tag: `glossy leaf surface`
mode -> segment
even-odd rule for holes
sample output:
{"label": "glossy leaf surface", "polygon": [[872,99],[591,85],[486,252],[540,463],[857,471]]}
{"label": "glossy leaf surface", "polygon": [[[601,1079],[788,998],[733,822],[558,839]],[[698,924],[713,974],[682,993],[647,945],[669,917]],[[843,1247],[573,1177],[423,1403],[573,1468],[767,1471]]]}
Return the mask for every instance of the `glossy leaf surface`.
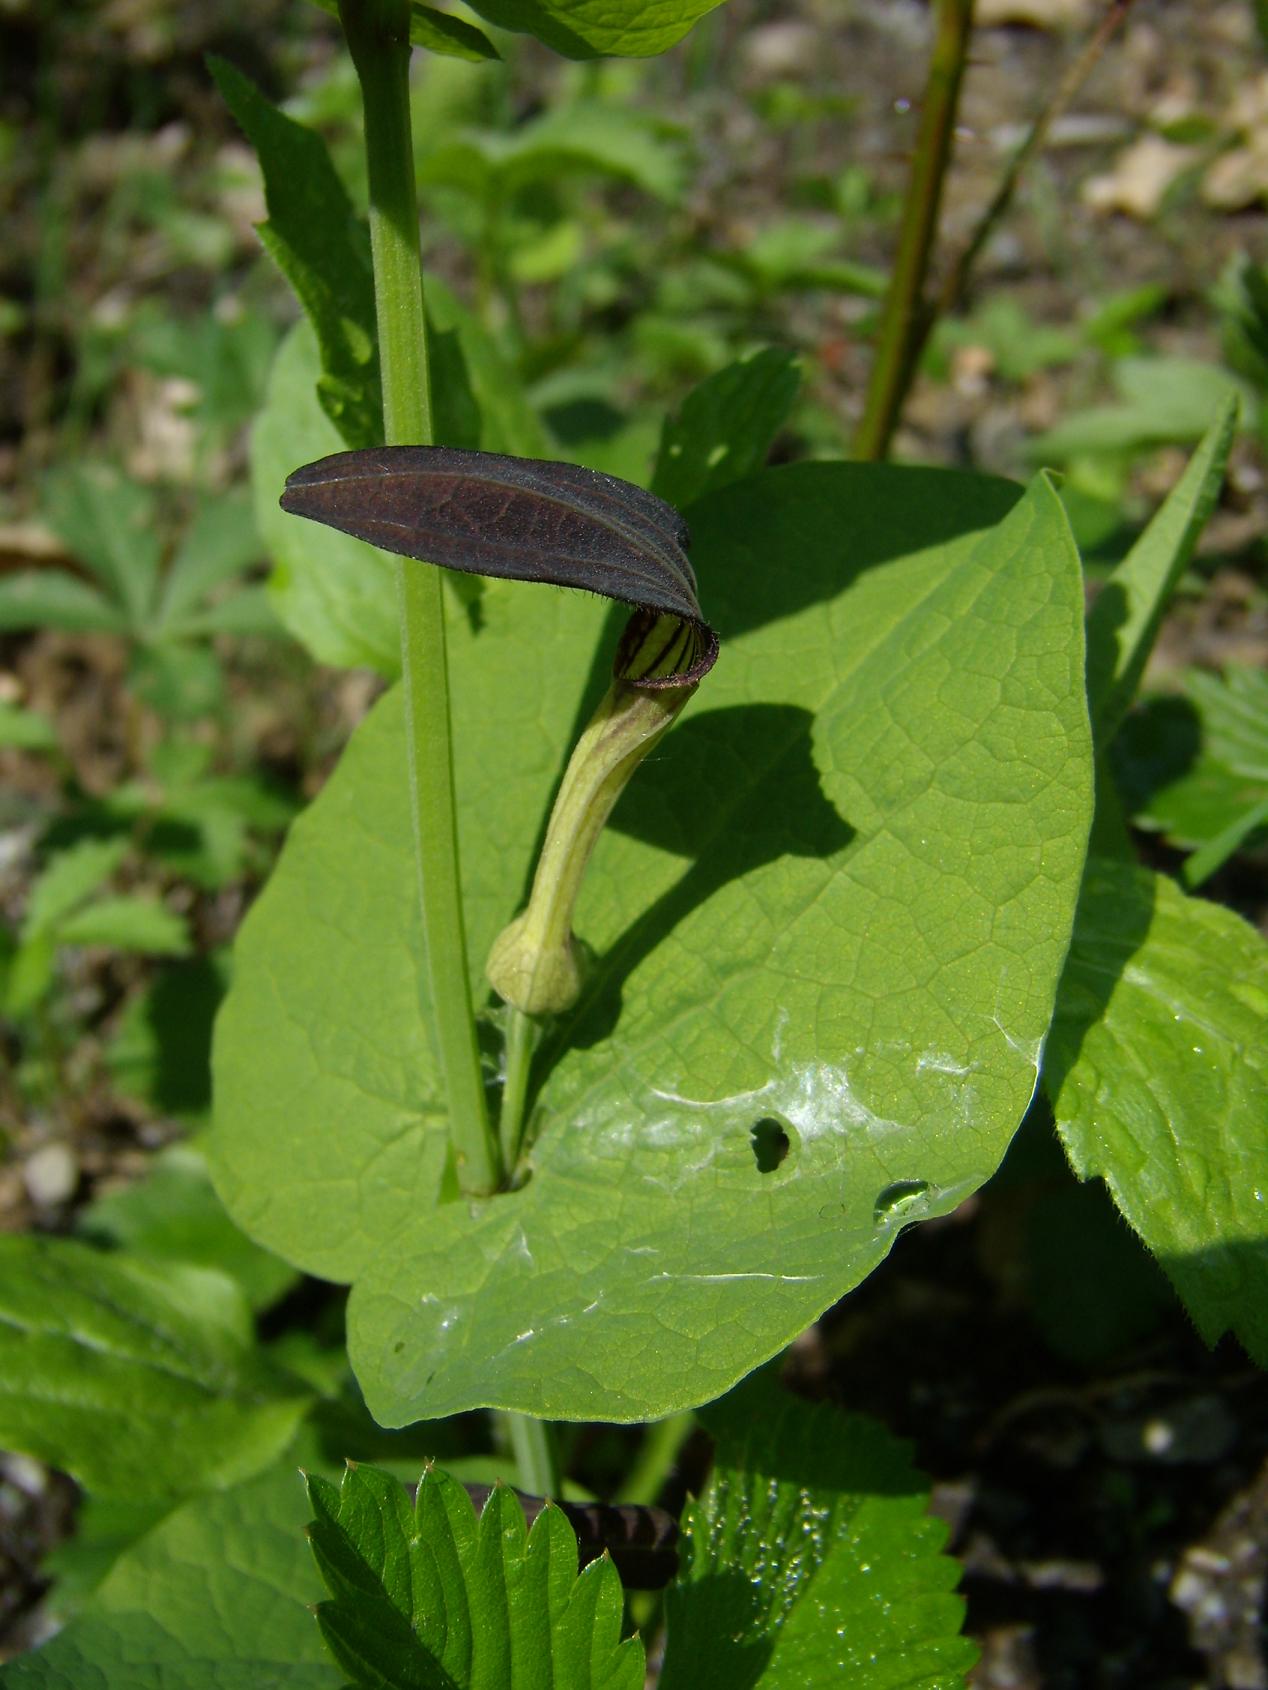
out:
{"label": "glossy leaf surface", "polygon": [[[655,759],[640,769],[598,845],[578,907],[575,929],[598,953],[588,992],[541,1055],[531,1179],[522,1190],[481,1203],[438,1202],[445,1157],[444,1118],[419,998],[421,971],[399,701],[389,697],[359,730],[335,776],[299,823],[239,942],[235,982],[217,1028],[214,1177],[239,1225],[315,1273],[357,1281],[350,1310],[351,1353],[375,1415],[389,1424],[485,1402],[564,1417],[649,1418],[717,1395],[786,1342],[883,1258],[904,1222],[948,1210],[992,1173],[1029,1101],[1073,917],[1091,805],[1078,561],[1054,493],[938,473],[815,463],[767,473],[726,489],[693,508],[693,555],[703,600],[726,639],[721,660]],[[598,607],[579,596],[493,583],[479,636],[451,629],[466,911],[474,970],[519,903],[561,763],[604,682],[611,648],[592,659]],[[770,1119],[788,1133],[789,1154],[764,1173],[754,1143]]]}

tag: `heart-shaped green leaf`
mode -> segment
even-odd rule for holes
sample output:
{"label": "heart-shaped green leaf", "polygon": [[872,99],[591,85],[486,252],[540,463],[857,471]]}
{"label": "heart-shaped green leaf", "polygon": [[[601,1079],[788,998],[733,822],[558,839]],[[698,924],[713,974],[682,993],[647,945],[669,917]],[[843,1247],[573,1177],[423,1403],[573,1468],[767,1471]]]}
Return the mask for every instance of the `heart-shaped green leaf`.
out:
{"label": "heart-shaped green leaf", "polygon": [[[420,998],[422,973],[399,701],[390,696],[360,729],[336,774],[296,829],[239,942],[235,980],[217,1029],[215,1178],[236,1220],[268,1246],[315,1273],[357,1281],[350,1307],[350,1349],[374,1413],[387,1424],[489,1403],[559,1417],[651,1418],[716,1396],[786,1342],[883,1259],[904,1222],[947,1211],[992,1173],[1031,1097],[1073,917],[1092,802],[1079,565],[1057,498],[1042,478],[1029,491],[943,472],[813,463],[766,473],[722,490],[690,512],[701,598],[724,636],[723,657],[657,757],[639,772],[595,851],[575,926],[598,953],[588,992],[540,1053],[531,1176],[523,1189],[482,1202],[440,1200],[446,1148],[444,1111]],[[558,769],[605,676],[611,645],[592,663],[597,607],[579,596],[496,582],[485,593],[483,630],[451,629],[467,927],[476,963],[519,904]]]}

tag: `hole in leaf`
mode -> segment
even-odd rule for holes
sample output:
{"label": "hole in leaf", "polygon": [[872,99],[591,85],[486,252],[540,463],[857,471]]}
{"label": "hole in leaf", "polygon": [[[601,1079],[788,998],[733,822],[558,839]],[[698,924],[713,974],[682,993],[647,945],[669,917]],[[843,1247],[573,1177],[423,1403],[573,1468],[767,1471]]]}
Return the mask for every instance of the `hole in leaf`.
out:
{"label": "hole in leaf", "polygon": [[930,1190],[929,1182],[921,1180],[905,1180],[894,1182],[881,1190],[874,1203],[874,1221],[879,1225],[901,1225],[918,1217],[918,1213],[923,1207],[922,1200]]}
{"label": "hole in leaf", "polygon": [[766,1174],[775,1171],[787,1156],[791,1147],[791,1138],[785,1125],[773,1117],[764,1117],[756,1122],[750,1130],[753,1154],[759,1173]]}

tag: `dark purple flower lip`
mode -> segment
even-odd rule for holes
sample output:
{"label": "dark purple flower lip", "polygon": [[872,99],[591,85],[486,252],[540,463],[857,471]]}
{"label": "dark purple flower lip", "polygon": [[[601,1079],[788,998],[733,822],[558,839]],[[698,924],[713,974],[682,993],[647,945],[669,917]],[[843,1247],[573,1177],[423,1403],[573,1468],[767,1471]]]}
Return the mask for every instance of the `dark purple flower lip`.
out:
{"label": "dark purple flower lip", "polygon": [[449,447],[395,446],[340,452],[299,468],[289,476],[280,503],[285,510],[324,523],[389,552],[463,572],[582,589],[633,606],[637,614],[677,616],[690,632],[683,642],[683,668],[655,676],[622,675],[634,686],[654,688],[695,684],[712,666],[718,654],[718,635],[701,614],[695,577],[686,553],[690,537],[683,517],[665,501],[620,478],[568,464]]}

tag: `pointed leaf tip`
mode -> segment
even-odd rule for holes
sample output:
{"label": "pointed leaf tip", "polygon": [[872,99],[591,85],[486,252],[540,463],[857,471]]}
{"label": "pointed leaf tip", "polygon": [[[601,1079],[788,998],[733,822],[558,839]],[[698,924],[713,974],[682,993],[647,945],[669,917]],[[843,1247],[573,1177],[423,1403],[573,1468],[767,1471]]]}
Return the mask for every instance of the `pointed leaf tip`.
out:
{"label": "pointed leaf tip", "polygon": [[623,674],[636,686],[694,685],[712,666],[718,651],[718,635],[702,618],[694,573],[686,555],[690,537],[686,522],[671,505],[631,483],[580,466],[449,447],[399,446],[340,452],[293,471],[280,501],[283,509],[340,530],[384,550],[462,572],[583,589],[632,606],[637,612],[677,616],[692,632],[684,643],[682,667],[669,674]]}

